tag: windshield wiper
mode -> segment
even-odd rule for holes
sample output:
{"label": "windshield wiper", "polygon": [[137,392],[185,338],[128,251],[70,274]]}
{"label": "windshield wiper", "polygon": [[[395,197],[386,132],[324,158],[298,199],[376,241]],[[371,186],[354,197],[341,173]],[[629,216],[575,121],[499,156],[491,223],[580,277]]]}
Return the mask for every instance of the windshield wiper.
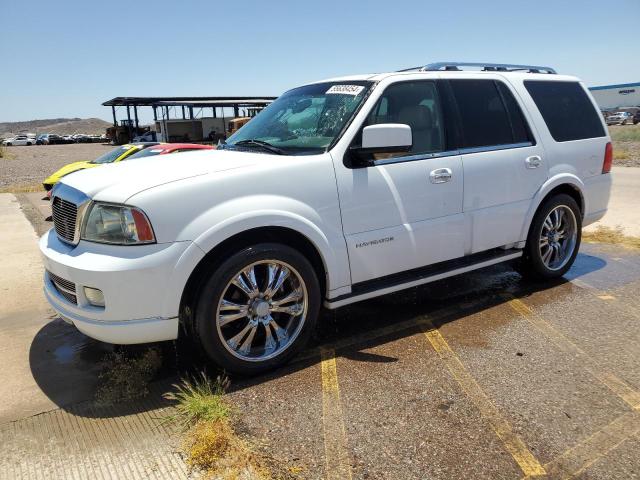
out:
{"label": "windshield wiper", "polygon": [[235,145],[242,146],[253,145],[257,146],[272,153],[280,155],[287,155],[286,151],[267,142],[261,140],[255,139],[247,139],[245,140],[241,140],[232,144]]}

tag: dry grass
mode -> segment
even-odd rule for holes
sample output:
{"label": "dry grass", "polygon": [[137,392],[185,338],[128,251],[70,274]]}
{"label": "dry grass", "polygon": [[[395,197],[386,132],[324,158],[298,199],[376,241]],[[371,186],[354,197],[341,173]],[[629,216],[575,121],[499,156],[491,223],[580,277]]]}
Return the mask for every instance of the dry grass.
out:
{"label": "dry grass", "polygon": [[640,248],[640,238],[627,236],[624,233],[623,228],[619,226],[615,228],[612,228],[604,226],[598,226],[595,231],[583,231],[582,236],[582,240],[589,242],[614,244],[632,248]]}
{"label": "dry grass", "polygon": [[185,455],[187,466],[198,471],[206,478],[226,480],[242,480],[295,479],[293,470],[285,468],[282,464],[257,452],[250,443],[237,435],[232,423],[232,410],[224,398],[224,394],[229,385],[227,377],[218,377],[214,382],[203,373],[193,379],[184,379],[174,387],[174,391],[164,394],[165,398],[177,402],[174,414],[167,417],[168,421],[177,422],[187,429],[182,442],[182,449]]}
{"label": "dry grass", "polygon": [[617,142],[621,141],[626,142],[640,142],[640,124],[636,125],[632,125],[616,126],[609,128],[610,135],[613,141]]}
{"label": "dry grass", "polygon": [[149,384],[161,366],[162,362],[160,351],[156,348],[150,348],[139,355],[133,356],[123,352],[114,352],[106,355],[102,362],[102,371],[99,377],[102,383],[96,391],[95,400],[97,405],[107,406],[142,398],[149,393],[148,388]]}
{"label": "dry grass", "polygon": [[616,149],[613,150],[613,159],[616,160],[627,160],[631,158],[630,153],[623,147]]}

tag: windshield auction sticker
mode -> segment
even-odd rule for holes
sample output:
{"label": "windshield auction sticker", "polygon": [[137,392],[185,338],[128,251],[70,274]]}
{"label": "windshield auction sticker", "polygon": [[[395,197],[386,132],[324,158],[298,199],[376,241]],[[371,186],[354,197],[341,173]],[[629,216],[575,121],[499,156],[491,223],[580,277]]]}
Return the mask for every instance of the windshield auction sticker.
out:
{"label": "windshield auction sticker", "polygon": [[336,94],[351,95],[356,96],[361,93],[365,86],[353,85],[333,85],[330,89],[326,91],[326,94]]}

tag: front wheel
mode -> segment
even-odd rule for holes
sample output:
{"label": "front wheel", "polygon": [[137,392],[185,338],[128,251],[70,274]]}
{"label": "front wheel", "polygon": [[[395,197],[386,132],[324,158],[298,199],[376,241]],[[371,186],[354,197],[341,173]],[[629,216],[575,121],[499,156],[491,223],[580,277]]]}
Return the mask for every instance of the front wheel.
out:
{"label": "front wheel", "polygon": [[541,279],[548,279],[560,277],[566,273],[572,265],[577,255],[581,239],[582,220],[580,210],[575,200],[567,194],[559,194],[547,200],[538,210],[531,225],[526,244],[522,262],[522,272]]}
{"label": "front wheel", "polygon": [[287,246],[273,243],[265,243],[245,248],[224,261],[211,275],[201,291],[196,306],[194,330],[197,341],[210,359],[229,372],[244,375],[253,375],[281,366],[304,346],[312,332],[318,316],[321,299],[319,283],[315,272],[309,261],[297,251]]}

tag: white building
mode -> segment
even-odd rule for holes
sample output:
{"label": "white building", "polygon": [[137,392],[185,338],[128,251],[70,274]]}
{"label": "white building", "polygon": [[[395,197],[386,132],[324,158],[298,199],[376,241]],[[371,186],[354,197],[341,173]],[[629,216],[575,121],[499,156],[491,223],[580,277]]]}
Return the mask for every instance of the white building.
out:
{"label": "white building", "polygon": [[589,89],[601,110],[610,110],[622,107],[636,107],[640,106],[640,83],[631,83],[627,84],[620,84],[592,87]]}

